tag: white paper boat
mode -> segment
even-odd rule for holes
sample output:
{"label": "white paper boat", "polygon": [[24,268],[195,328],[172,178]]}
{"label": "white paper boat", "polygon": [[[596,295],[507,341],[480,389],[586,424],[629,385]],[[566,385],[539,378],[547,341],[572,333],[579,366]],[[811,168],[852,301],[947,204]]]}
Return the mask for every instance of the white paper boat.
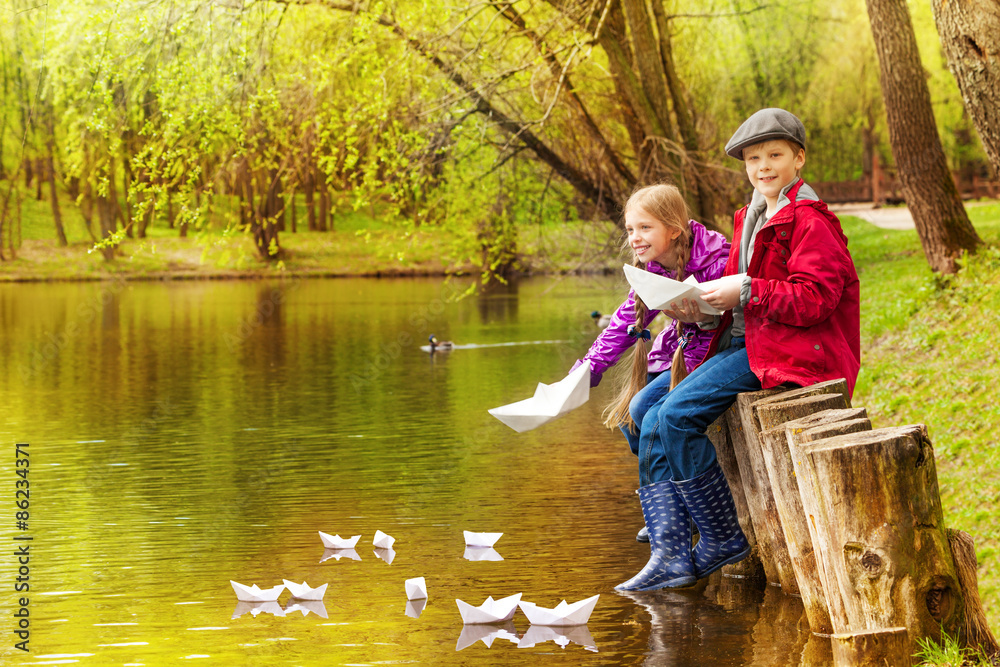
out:
{"label": "white paper boat", "polygon": [[391,549],[396,539],[377,529],[373,539],[373,546],[377,548]]}
{"label": "white paper boat", "polygon": [[490,595],[480,607],[475,607],[460,600],[456,599],[464,624],[494,624],[512,619],[516,610],[522,594],[518,593],[495,601]]}
{"label": "white paper boat", "polygon": [[571,642],[581,645],[587,650],[597,652],[597,645],[586,625],[581,625],[558,627],[535,625],[531,625],[518,642],[518,648],[529,648],[541,643],[552,641],[564,648]]}
{"label": "white paper boat", "polygon": [[708,281],[699,284],[691,275],[683,283],[631,265],[623,265],[624,271],[627,280],[636,293],[640,296],[649,309],[658,310],[669,309],[671,301],[680,305],[680,299],[688,298],[697,302],[701,312],[715,315],[723,313],[706,302],[699,296],[712,287],[715,281]]}
{"label": "white paper boat", "polygon": [[316,600],[294,599],[289,603],[284,610],[285,614],[290,614],[296,611],[300,611],[304,617],[312,613],[322,618],[328,618],[328,614],[322,600]]}
{"label": "white paper boat", "polygon": [[464,559],[471,561],[504,561],[503,557],[492,547],[475,547],[467,546],[464,552]]}
{"label": "white paper boat", "polygon": [[246,586],[231,580],[229,580],[237,596],[238,600],[248,602],[259,602],[276,601],[279,596],[286,586],[279,585],[269,589],[261,589],[255,584],[251,586]]}
{"label": "white paper boat", "polygon": [[406,604],[405,611],[406,615],[413,618],[419,618],[427,604],[427,599],[422,599],[408,600]]}
{"label": "white paper boat", "polygon": [[293,598],[300,600],[322,600],[328,585],[324,584],[317,588],[310,588],[305,581],[301,584],[297,584],[288,580],[283,580],[284,585],[290,592]]}
{"label": "white paper boat", "polygon": [[372,550],[376,557],[382,560],[387,564],[391,565],[396,553],[393,549],[389,548],[380,548]]}
{"label": "white paper boat", "polygon": [[531,602],[519,602],[520,608],[528,618],[532,625],[549,626],[569,626],[586,624],[599,598],[599,594],[572,604],[567,604],[565,600],[561,601],[555,608],[550,609],[541,607]]}
{"label": "white paper boat", "polygon": [[538,427],[586,403],[589,398],[590,384],[590,363],[585,361],[582,365],[569,374],[566,378],[550,385],[539,383],[532,398],[488,410],[490,414],[518,432],[524,432]]}
{"label": "white paper boat", "polygon": [[359,554],[353,549],[325,549],[324,553],[319,562],[321,563],[331,558],[338,560],[345,557],[352,560],[361,560]]}
{"label": "white paper boat", "polygon": [[286,616],[286,611],[282,609],[279,603],[273,600],[265,602],[254,602],[238,601],[232,617],[234,619],[239,617],[249,612],[255,618],[258,614],[265,613],[281,617]]}
{"label": "white paper boat", "polygon": [[357,535],[350,538],[342,538],[338,535],[331,535],[318,531],[325,548],[330,549],[353,549],[362,535]]}
{"label": "white paper boat", "polygon": [[426,584],[424,576],[405,580],[404,585],[407,597],[408,600],[427,599],[427,593]]}
{"label": "white paper boat", "polygon": [[456,651],[460,651],[474,644],[478,641],[482,641],[487,647],[491,647],[494,640],[500,638],[506,639],[515,643],[519,641],[512,621],[508,621],[500,625],[484,625],[478,624],[464,625],[456,646]]}
{"label": "white paper boat", "polygon": [[472,547],[493,547],[503,534],[502,532],[498,533],[480,533],[468,531],[463,531],[466,545]]}

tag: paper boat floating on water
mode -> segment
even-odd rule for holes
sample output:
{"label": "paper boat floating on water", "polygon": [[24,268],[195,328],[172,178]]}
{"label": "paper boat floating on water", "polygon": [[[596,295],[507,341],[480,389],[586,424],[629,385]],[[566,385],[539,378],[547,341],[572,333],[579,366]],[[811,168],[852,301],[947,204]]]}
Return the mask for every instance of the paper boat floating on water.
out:
{"label": "paper boat floating on water", "polygon": [[377,530],[373,539],[373,546],[377,548],[391,549],[396,539],[379,530]]}
{"label": "paper boat floating on water", "polygon": [[515,643],[519,641],[512,621],[508,621],[501,625],[464,625],[456,646],[456,651],[460,651],[474,644],[478,641],[482,641],[489,649],[495,639],[502,638]]}
{"label": "paper boat floating on water", "polygon": [[317,588],[310,588],[305,581],[301,584],[297,584],[288,580],[283,580],[284,585],[290,592],[293,598],[300,600],[322,600],[328,585],[324,584]]}
{"label": "paper boat floating on water", "polygon": [[503,534],[502,532],[498,533],[480,533],[468,531],[463,531],[466,545],[472,547],[493,547]]}
{"label": "paper boat floating on water", "polygon": [[492,547],[477,547],[467,546],[463,556],[466,560],[473,561],[504,561],[503,557]]}
{"label": "paper boat floating on water", "polygon": [[350,538],[342,538],[338,535],[330,535],[320,531],[318,531],[325,548],[330,549],[353,549],[356,545],[361,536],[362,535],[357,535]]}
{"label": "paper boat floating on water", "polygon": [[464,624],[494,624],[512,619],[516,610],[522,594],[518,593],[495,601],[490,595],[480,607],[475,607],[456,598],[456,601]]}
{"label": "paper boat floating on water", "polygon": [[296,611],[300,611],[304,617],[312,613],[322,618],[328,618],[328,613],[322,600],[293,599],[284,610],[285,615],[290,614]]}
{"label": "paper boat floating on water", "polygon": [[372,550],[376,557],[382,560],[387,564],[391,565],[396,554],[394,550],[390,548],[379,548]]}
{"label": "paper boat floating on water", "polygon": [[408,600],[405,609],[405,614],[410,617],[415,618],[419,618],[427,604],[426,598],[420,599]]}
{"label": "paper boat floating on water", "polygon": [[407,597],[408,600],[427,599],[427,593],[426,584],[424,576],[405,580],[404,585]]}
{"label": "paper boat floating on water", "polygon": [[561,601],[555,608],[550,609],[541,607],[531,602],[519,602],[520,608],[528,618],[532,625],[549,626],[569,626],[586,624],[599,598],[599,594],[572,604],[567,604],[565,600]]}
{"label": "paper boat floating on water", "polygon": [[246,602],[261,602],[276,601],[279,596],[286,586],[279,585],[269,589],[261,589],[255,584],[251,586],[246,586],[231,580],[230,582],[237,596],[238,600]]}
{"label": "paper boat floating on water", "polygon": [[586,625],[580,625],[561,627],[556,627],[536,625],[531,625],[518,642],[518,648],[529,648],[541,643],[552,641],[564,648],[571,642],[583,646],[586,650],[596,652],[598,648]]}
{"label": "paper boat floating on water", "polygon": [[339,560],[345,557],[352,560],[361,560],[359,554],[353,549],[325,549],[322,557],[319,562],[321,563],[332,558]]}
{"label": "paper boat floating on water", "polygon": [[239,617],[249,612],[254,617],[262,613],[265,613],[280,617],[284,617],[286,612],[277,601],[271,601],[263,602],[254,602],[238,601],[232,617],[234,619]]}
{"label": "paper boat floating on water", "polygon": [[590,384],[590,362],[584,362],[581,366],[570,373],[566,378],[550,385],[539,383],[532,398],[488,410],[489,413],[517,432],[524,432],[538,427],[586,403],[589,398]]}
{"label": "paper boat floating on water", "polygon": [[696,302],[702,313],[717,315],[723,313],[706,302],[699,296],[712,287],[715,281],[707,281],[700,284],[692,275],[682,282],[676,281],[631,265],[623,265],[626,278],[634,290],[642,299],[648,308],[655,310],[669,309],[671,301],[679,305],[682,299],[687,298]]}

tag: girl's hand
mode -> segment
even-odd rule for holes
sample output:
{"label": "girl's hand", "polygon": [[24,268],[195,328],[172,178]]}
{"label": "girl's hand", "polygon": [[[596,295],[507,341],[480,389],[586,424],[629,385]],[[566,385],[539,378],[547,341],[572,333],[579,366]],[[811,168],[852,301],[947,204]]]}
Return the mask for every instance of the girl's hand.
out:
{"label": "girl's hand", "polygon": [[695,301],[684,298],[679,303],[675,302],[671,302],[670,309],[664,309],[662,312],[672,319],[678,320],[684,323],[693,323],[713,320],[713,316],[708,314],[702,313]]}
{"label": "girl's hand", "polygon": [[737,274],[735,275],[727,276],[717,279],[714,283],[713,288],[703,293],[702,298],[705,302],[720,310],[728,310],[734,307],[740,303],[741,288],[744,276],[744,274]]}

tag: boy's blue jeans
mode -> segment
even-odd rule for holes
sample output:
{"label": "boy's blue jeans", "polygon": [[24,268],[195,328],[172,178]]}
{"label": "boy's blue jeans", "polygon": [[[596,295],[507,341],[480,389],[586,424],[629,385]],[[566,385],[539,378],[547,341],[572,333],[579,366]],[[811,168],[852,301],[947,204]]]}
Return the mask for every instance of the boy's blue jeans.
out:
{"label": "boy's blue jeans", "polygon": [[[708,427],[730,407],[739,393],[762,389],[760,381],[750,369],[744,337],[732,339],[730,347],[716,354],[696,369],[673,390],[669,392],[669,373],[664,373],[635,397],[629,407],[635,420],[644,403],[656,396],[656,387],[660,387],[659,396],[646,406],[641,418],[641,425],[634,451],[639,456],[640,486],[671,479],[678,481],[692,479],[708,471],[716,461],[715,449],[705,433]],[[646,390],[651,390],[648,397],[643,397]],[[629,443],[632,448],[632,436],[628,435]],[[660,382],[665,377],[665,385]]]}

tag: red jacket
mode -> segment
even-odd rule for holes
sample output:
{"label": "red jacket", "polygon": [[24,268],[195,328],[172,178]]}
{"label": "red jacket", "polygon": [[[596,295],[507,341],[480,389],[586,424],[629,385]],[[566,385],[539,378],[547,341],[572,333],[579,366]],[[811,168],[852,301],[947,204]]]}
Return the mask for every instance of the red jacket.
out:
{"label": "red jacket", "polygon": [[[789,382],[802,386],[844,377],[852,394],[860,367],[860,325],[859,280],[838,219],[822,201],[810,199],[795,201],[803,184],[801,180],[786,193],[790,203],[773,215],[757,235],[747,274],[752,278],[750,299],[744,307],[747,351],[751,368],[765,389]],[[724,275],[738,274],[741,233],[748,206],[735,213],[734,238]],[[721,335],[732,321],[732,311],[727,311],[712,341],[706,359],[716,352]]]}

